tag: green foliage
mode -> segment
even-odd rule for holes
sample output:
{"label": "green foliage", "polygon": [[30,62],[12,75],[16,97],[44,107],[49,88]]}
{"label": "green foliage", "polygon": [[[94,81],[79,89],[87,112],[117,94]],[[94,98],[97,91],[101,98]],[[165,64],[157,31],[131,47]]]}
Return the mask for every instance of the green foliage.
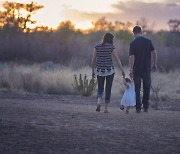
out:
{"label": "green foliage", "polygon": [[[32,20],[32,16],[35,12],[43,7],[42,5],[38,5],[37,3],[32,2],[29,4],[19,3],[13,2],[9,2],[7,1],[3,3],[4,10],[2,11],[0,11],[0,28],[6,31],[7,32],[29,32],[30,29],[29,29],[27,25],[32,25],[36,23],[36,21]],[[26,12],[26,15],[22,15],[22,10]]]}
{"label": "green foliage", "polygon": [[127,30],[120,30],[116,32],[116,38],[118,38],[124,41],[124,43],[128,43],[132,40],[133,36],[132,33]]}
{"label": "green foliage", "polygon": [[178,31],[160,31],[156,33],[155,33],[149,37],[152,38],[155,43],[160,45],[164,45],[166,47],[172,47],[172,48],[176,47],[180,47],[180,32]]}
{"label": "green foliage", "polygon": [[79,78],[78,80],[77,75],[74,75],[74,82],[73,86],[76,91],[84,96],[91,96],[95,90],[97,85],[97,81],[93,78],[90,79],[90,82],[87,78],[87,77],[86,73],[83,78],[81,73],[80,75],[79,73]]}

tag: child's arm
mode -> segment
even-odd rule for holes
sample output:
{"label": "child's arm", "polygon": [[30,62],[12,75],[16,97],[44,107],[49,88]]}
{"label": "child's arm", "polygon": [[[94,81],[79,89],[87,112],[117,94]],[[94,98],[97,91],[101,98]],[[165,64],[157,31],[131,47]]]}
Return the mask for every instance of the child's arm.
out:
{"label": "child's arm", "polygon": [[124,80],[126,79],[123,79],[123,82],[126,87],[129,88],[129,84]]}

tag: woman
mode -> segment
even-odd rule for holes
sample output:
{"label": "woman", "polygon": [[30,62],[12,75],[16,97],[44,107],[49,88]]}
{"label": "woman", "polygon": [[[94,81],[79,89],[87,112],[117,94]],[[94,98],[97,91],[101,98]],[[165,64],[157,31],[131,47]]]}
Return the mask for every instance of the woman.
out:
{"label": "woman", "polygon": [[96,110],[98,112],[100,112],[102,97],[104,89],[104,82],[106,79],[105,96],[105,108],[104,113],[108,113],[108,104],[110,103],[111,91],[113,81],[114,77],[115,71],[112,59],[112,55],[113,56],[119,67],[122,73],[122,76],[125,77],[125,75],[120,59],[119,59],[116,51],[114,51],[115,47],[113,44],[113,41],[114,35],[110,33],[106,33],[103,38],[103,42],[95,46],[95,49],[93,54],[92,63],[92,74],[94,78],[95,73],[97,76],[98,86],[98,90],[97,94],[98,102]]}

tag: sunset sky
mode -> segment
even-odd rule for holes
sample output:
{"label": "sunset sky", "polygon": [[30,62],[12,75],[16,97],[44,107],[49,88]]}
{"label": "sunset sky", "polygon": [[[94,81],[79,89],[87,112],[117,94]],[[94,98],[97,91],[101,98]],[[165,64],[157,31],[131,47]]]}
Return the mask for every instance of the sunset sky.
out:
{"label": "sunset sky", "polygon": [[[37,22],[38,25],[43,25],[55,28],[58,26],[61,21],[67,20],[71,20],[75,24],[76,28],[86,29],[92,26],[92,22],[102,17],[106,17],[107,20],[112,21],[118,20],[125,22],[129,21],[134,23],[142,17],[146,18],[150,26],[154,23],[154,29],[162,29],[160,28],[166,29],[168,28],[167,23],[169,19],[180,19],[180,0],[8,0],[10,1],[26,3],[35,2],[44,6],[42,10],[37,11],[37,12],[33,17]],[[1,8],[4,1],[0,0]]]}

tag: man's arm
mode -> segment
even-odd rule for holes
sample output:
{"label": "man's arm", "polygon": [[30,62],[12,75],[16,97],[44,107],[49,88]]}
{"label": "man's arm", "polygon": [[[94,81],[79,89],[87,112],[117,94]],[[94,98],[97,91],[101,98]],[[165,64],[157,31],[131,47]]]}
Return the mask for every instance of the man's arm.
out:
{"label": "man's arm", "polygon": [[157,54],[156,50],[153,50],[151,53],[152,59],[152,63],[153,61],[152,67],[153,71],[157,71]]}
{"label": "man's arm", "polygon": [[134,63],[135,59],[135,56],[134,55],[130,55],[129,58],[129,62],[130,70],[133,70]]}
{"label": "man's arm", "polygon": [[134,47],[133,43],[130,43],[129,52],[129,63],[130,71],[129,69],[130,73],[129,75],[131,79],[132,77],[133,79],[133,68],[135,60],[135,51],[136,51]]}
{"label": "man's arm", "polygon": [[130,74],[129,74],[132,79],[133,77],[133,69],[135,58],[135,56],[134,55],[130,55],[129,58],[129,62],[130,70]]}

